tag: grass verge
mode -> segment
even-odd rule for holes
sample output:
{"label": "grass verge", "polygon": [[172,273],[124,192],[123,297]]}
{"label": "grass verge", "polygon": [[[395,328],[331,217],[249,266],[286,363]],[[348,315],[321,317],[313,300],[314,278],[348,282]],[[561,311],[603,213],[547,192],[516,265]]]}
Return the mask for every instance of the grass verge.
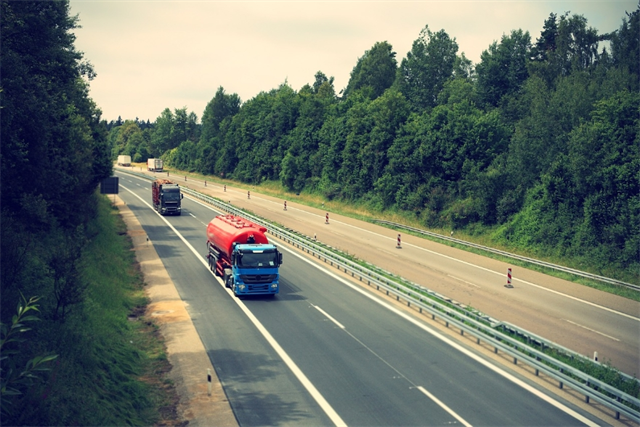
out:
{"label": "grass verge", "polygon": [[171,368],[165,353],[164,343],[155,324],[143,316],[147,301],[144,292],[142,276],[137,265],[125,224],[107,197],[99,196],[98,217],[89,226],[91,238],[82,256],[80,274],[87,286],[82,303],[75,305],[64,322],[40,322],[34,331],[38,335],[30,342],[49,353],[59,354],[58,359],[52,364],[48,381],[30,388],[20,402],[11,425],[145,425],[176,426],[183,425],[176,414],[177,394],[165,375]]}

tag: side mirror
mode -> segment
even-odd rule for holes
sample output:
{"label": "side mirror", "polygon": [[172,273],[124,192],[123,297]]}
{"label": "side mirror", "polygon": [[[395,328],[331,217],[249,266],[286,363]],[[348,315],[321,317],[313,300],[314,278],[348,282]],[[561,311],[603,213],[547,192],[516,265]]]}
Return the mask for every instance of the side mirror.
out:
{"label": "side mirror", "polygon": [[281,265],[283,261],[283,255],[282,253],[278,253],[278,265]]}
{"label": "side mirror", "polygon": [[183,199],[184,196],[181,192],[180,196],[182,196],[179,198]]}

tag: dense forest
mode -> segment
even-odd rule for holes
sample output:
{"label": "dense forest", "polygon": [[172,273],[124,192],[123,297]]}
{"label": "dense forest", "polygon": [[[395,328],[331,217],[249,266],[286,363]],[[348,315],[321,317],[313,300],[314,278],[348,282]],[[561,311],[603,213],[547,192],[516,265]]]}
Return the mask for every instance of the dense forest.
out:
{"label": "dense forest", "polygon": [[[84,310],[95,310],[87,296],[88,278],[82,275],[83,253],[97,232],[92,226],[98,207],[97,187],[102,179],[111,175],[113,165],[106,121],[102,120],[100,111],[88,95],[88,83],[95,75],[92,67],[74,47],[73,31],[78,21],[70,16],[68,1],[0,1],[2,78],[0,91],[1,101],[1,203],[0,218],[2,325],[0,344],[1,359],[2,425],[69,425],[82,422],[79,412],[85,408],[96,413],[103,411],[85,390],[80,402],[70,398],[68,383],[80,383],[80,377],[89,372],[93,382],[104,386],[95,367],[101,355],[80,352],[71,343],[82,346],[94,338],[93,334],[77,326],[87,322]],[[56,380],[46,383],[41,381],[49,368]]]}
{"label": "dense forest", "polygon": [[346,87],[337,94],[332,80],[319,70],[311,83],[295,91],[287,83],[244,102],[220,87],[204,110],[201,121],[185,109],[165,109],[153,124],[120,120],[109,124],[109,142],[115,154],[130,154],[135,162],[161,156],[172,167],[256,184],[265,181],[279,181],[288,191],[318,193],[329,199],[357,202],[374,211],[407,212],[427,227],[490,231],[493,239],[511,247],[576,259],[605,275],[621,268],[636,277],[640,264],[640,92],[640,10],[622,16],[618,31],[601,35],[579,14],[549,15],[535,41],[527,31],[515,30],[488,46],[475,66],[458,51],[457,41],[443,30],[434,32],[426,25],[400,63],[389,42],[377,42],[358,59]]}

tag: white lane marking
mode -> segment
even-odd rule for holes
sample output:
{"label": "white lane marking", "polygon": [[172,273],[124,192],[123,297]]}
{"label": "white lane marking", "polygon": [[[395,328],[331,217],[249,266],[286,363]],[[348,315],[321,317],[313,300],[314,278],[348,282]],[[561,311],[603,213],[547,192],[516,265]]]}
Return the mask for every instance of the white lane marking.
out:
{"label": "white lane marking", "polygon": [[569,323],[574,325],[585,329],[592,332],[603,336],[613,340],[619,342],[620,340],[616,338],[585,326],[572,321],[567,319],[562,319]]}
{"label": "white lane marking", "polygon": [[[276,352],[279,356],[314,399],[320,407],[336,426],[346,426],[346,424],[309,380],[295,363],[268,331],[239,298],[235,297],[230,289],[226,288],[220,279],[214,275],[211,271],[206,261],[166,218],[161,215],[154,210],[154,211],[183,242],[230,296],[232,300],[236,303]],[[127,188],[123,187],[151,209],[153,210],[150,205],[139,196]]]}
{"label": "white lane marking", "polygon": [[445,404],[438,399],[436,397],[421,386],[419,386],[416,388],[427,396],[446,411],[464,425],[468,427],[472,427],[472,425],[465,420],[455,412],[452,410]]}
{"label": "white lane marking", "polygon": [[319,311],[326,317],[338,326],[339,328],[344,329],[346,328],[339,322],[327,313],[321,308],[320,307],[313,304],[310,305]]}
{"label": "white lane marking", "polygon": [[447,274],[447,276],[459,281],[460,281],[469,285],[474,286],[478,288],[482,288],[480,286],[471,282],[469,282],[460,278]]}
{"label": "white lane marking", "polygon": [[[583,416],[507,372],[478,356],[469,350],[434,330],[432,330],[418,320],[383,301],[367,291],[337,275],[285,246],[280,246],[280,248],[297,257],[375,302],[454,348],[487,368],[531,393],[546,402],[591,427],[599,426]],[[224,288],[225,290],[247,315],[258,328],[269,342],[292,370],[297,377],[298,373],[305,381],[300,380],[305,387],[307,383],[311,387],[307,389],[310,393],[336,425],[346,425],[339,416],[295,364],[255,317],[238,298],[234,298],[230,289]],[[164,217],[160,216],[168,225],[198,257],[208,270],[209,268],[204,259],[199,256],[195,250]],[[224,287],[222,281],[211,272],[220,285]],[[150,208],[152,207],[138,196],[133,194]],[[211,206],[201,203],[200,204],[216,211]],[[280,349],[283,355],[275,347]],[[320,404],[321,400],[325,404]],[[310,390],[314,390],[313,394]]]}
{"label": "white lane marking", "polygon": [[465,426],[470,427],[472,426],[459,415],[438,399],[433,394],[429,392],[422,386],[418,386],[386,360],[345,328],[343,325],[338,322],[331,316],[318,306],[311,304],[311,305],[335,323],[349,335],[354,340],[397,374],[399,378],[406,380],[411,386],[411,387],[419,390]]}
{"label": "white lane marking", "polygon": [[436,331],[429,328],[422,322],[392,306],[359,286],[351,283],[320,265],[290,249],[283,246],[281,248],[294,255],[359,293],[375,302],[435,337],[446,343],[458,351],[462,353],[494,372],[524,389],[546,402],[578,420],[586,425],[594,427],[599,425],[547,395],[488,361],[480,357],[471,351],[454,341]]}

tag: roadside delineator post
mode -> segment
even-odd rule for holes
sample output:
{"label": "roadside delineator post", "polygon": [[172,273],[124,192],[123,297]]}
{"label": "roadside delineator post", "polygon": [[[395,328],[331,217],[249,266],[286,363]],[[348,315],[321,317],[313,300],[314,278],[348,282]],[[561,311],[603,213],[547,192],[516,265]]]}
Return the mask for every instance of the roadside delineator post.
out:
{"label": "roadside delineator post", "polygon": [[282,210],[287,211],[287,202],[285,199],[284,204],[284,209]]}
{"label": "roadside delineator post", "polygon": [[185,176],[185,183],[187,180],[187,176]]}
{"label": "roadside delineator post", "polygon": [[223,189],[224,187],[224,192],[226,192],[226,185],[224,185],[224,186]]}
{"label": "roadside delineator post", "polygon": [[212,392],[212,380],[211,371],[208,367],[207,372],[208,390],[208,395],[211,396]]}
{"label": "roadside delineator post", "polygon": [[329,224],[329,213],[327,212],[325,216],[325,224]]}
{"label": "roadside delineator post", "polygon": [[507,284],[505,284],[505,287],[508,288],[513,288],[512,281],[512,270],[513,269],[509,268],[507,270]]}
{"label": "roadside delineator post", "polygon": [[206,188],[207,184],[206,179],[204,182],[204,185]]}
{"label": "roadside delineator post", "polygon": [[314,241],[318,240],[317,239],[317,236],[315,232],[314,234]]}
{"label": "roadside delineator post", "polygon": [[250,191],[248,191],[247,194],[247,198],[250,199]]}
{"label": "roadside delineator post", "polygon": [[595,351],[594,352],[593,360],[596,362],[598,362],[598,353],[599,352]]}
{"label": "roadside delineator post", "polygon": [[397,237],[397,243],[396,247],[397,249],[401,249],[402,248],[401,245],[401,234],[398,234]]}

